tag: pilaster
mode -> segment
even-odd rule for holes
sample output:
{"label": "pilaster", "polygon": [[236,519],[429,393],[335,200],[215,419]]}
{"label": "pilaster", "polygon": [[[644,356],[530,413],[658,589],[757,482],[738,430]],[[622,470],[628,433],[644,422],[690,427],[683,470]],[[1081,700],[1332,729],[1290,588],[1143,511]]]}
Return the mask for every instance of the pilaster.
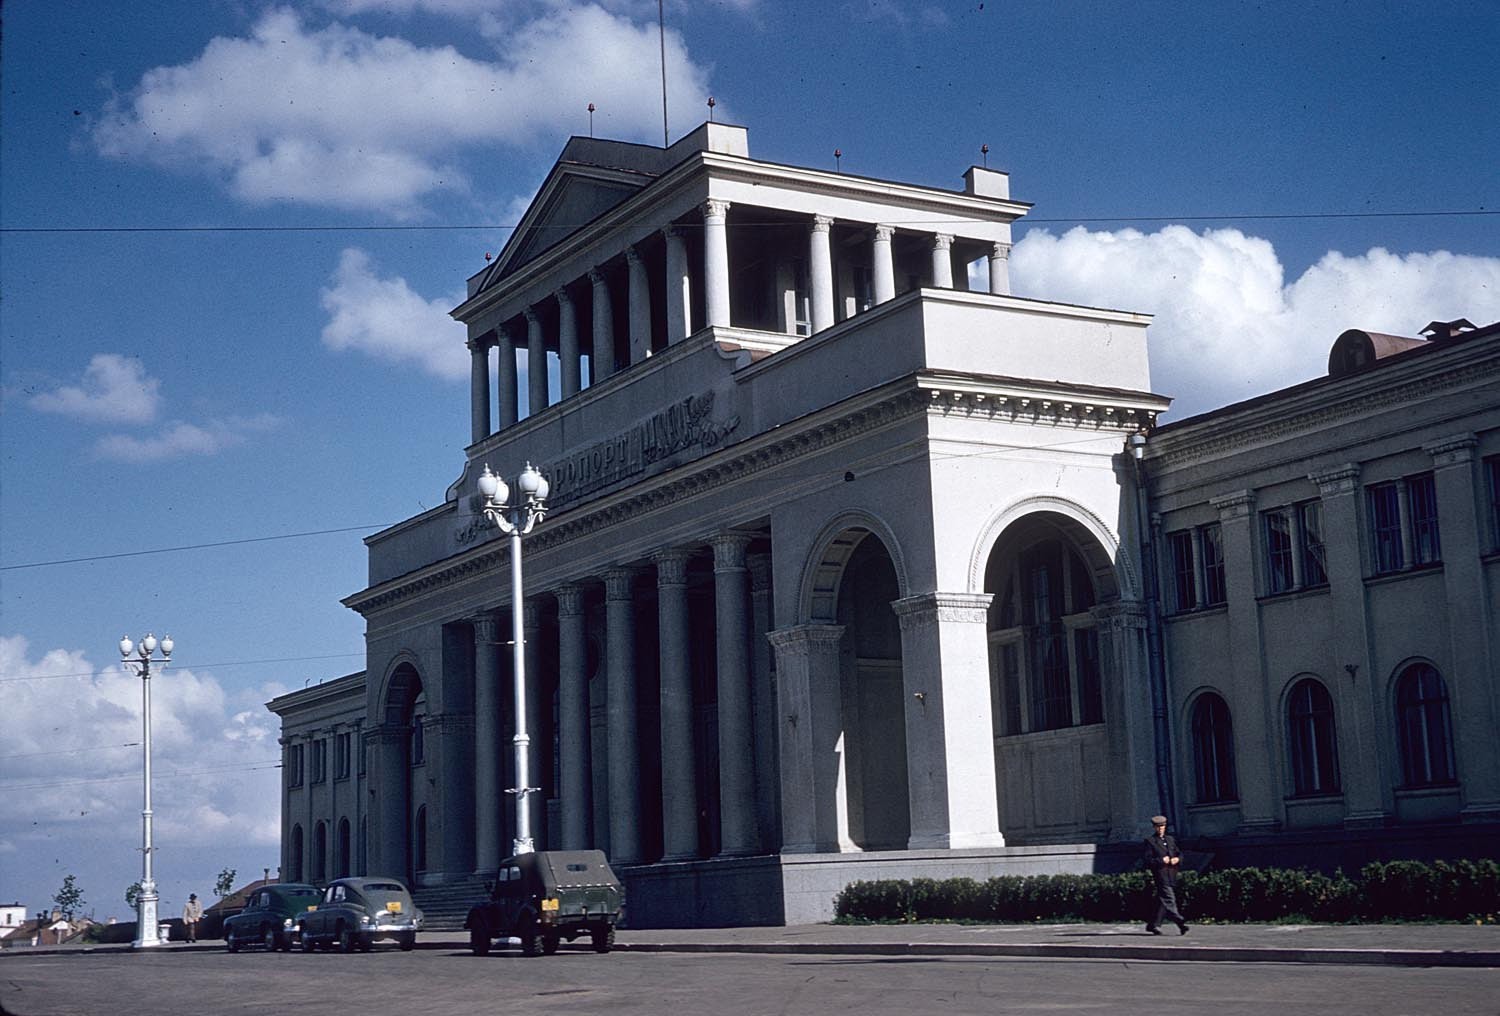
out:
{"label": "pilaster", "polygon": [[838,850],[837,791],[841,760],[842,721],[839,694],[839,651],[845,627],[834,625],[800,625],[769,632],[767,636],[775,656],[777,674],[783,853],[812,853]]}

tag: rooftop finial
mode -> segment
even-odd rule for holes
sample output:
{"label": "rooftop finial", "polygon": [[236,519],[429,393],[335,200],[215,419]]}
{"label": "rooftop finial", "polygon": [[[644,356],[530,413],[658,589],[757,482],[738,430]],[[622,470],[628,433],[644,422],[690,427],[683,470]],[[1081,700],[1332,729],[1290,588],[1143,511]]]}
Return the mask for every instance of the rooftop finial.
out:
{"label": "rooftop finial", "polygon": [[982,155],[983,167],[987,169],[987,158],[989,150],[988,143],[981,144],[980,150]]}
{"label": "rooftop finial", "polygon": [[833,154],[836,162],[836,172],[841,172],[841,159],[842,153],[841,149],[836,148]]}
{"label": "rooftop finial", "polygon": [[716,105],[716,100],[711,94],[707,100],[707,106],[709,110],[710,122],[714,122],[714,109]]}
{"label": "rooftop finial", "polygon": [[595,103],[589,102],[587,106],[587,111],[589,115],[589,133],[590,139],[594,137],[593,115],[596,110]]}

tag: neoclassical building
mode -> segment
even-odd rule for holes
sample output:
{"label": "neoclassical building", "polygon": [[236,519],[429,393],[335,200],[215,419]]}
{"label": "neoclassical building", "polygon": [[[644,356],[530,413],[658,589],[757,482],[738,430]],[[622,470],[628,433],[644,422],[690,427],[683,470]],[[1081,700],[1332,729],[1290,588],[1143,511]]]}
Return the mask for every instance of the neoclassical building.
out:
{"label": "neoclassical building", "polygon": [[[953,191],[754,161],[743,128],[709,123],[668,148],[572,138],[502,253],[473,278],[454,316],[469,329],[472,441],[442,505],[368,538],[369,585],[344,601],[367,620],[366,671],[272,701],[284,729],[283,871],[321,880],[351,869],[394,874],[460,892],[495,870],[512,841],[512,639],[525,640],[531,826],[541,847],[605,849],[629,885],[634,924],[794,923],[828,916],[832,894],[853,878],[1087,870],[1114,865],[1149,813],[1166,808],[1187,834],[1251,847],[1302,830],[1380,829],[1444,820],[1493,831],[1496,807],[1494,630],[1497,333],[1493,327],[1390,349],[1381,336],[1329,378],[1178,424],[1156,426],[1170,400],[1150,390],[1143,314],[1022,299],[1008,293],[1010,226],[1030,207],[1011,198],[1006,174],[971,166]],[[480,514],[475,481],[486,465],[509,480],[529,461],[550,480],[549,516],[525,539],[521,632],[511,631],[510,545]],[[1373,571],[1364,499],[1398,480],[1397,508],[1416,541],[1394,569]],[[1419,454],[1437,478],[1444,558],[1424,558],[1417,519]],[[1447,736],[1452,766],[1407,771],[1409,741]],[[1420,614],[1422,639],[1397,645],[1403,605]],[[1305,783],[1337,742],[1340,780]],[[1321,581],[1306,556],[1313,531],[1327,554]],[[314,756],[344,776],[312,780]],[[1459,613],[1433,620],[1457,594],[1468,597]]]}

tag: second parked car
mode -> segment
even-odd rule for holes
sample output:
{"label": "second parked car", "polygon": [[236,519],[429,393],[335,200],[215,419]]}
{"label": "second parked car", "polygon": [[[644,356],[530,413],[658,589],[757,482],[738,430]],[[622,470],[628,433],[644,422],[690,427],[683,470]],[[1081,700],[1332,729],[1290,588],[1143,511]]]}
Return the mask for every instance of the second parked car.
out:
{"label": "second parked car", "polygon": [[358,948],[367,952],[378,939],[394,939],[403,951],[414,948],[416,932],[423,927],[423,914],[416,908],[405,884],[390,877],[369,876],[337,879],[327,886],[315,908],[309,908],[299,919],[300,940],[304,951],[336,947],[346,953]]}
{"label": "second parked car", "polygon": [[268,950],[289,950],[296,936],[296,928],[300,916],[320,901],[321,894],[315,886],[298,883],[279,883],[261,887],[251,894],[243,910],[224,921],[224,935],[229,952],[236,952],[245,945],[262,944]]}

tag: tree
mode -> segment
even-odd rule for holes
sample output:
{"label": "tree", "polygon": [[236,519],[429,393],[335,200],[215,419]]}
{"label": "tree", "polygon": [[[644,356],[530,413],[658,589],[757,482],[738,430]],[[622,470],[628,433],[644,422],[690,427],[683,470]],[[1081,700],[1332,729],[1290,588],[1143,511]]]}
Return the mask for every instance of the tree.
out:
{"label": "tree", "polygon": [[234,883],[237,873],[236,869],[225,867],[219,874],[216,881],[214,891],[217,897],[221,899],[227,897],[234,890]]}
{"label": "tree", "polygon": [[64,919],[71,921],[76,911],[80,910],[85,904],[82,890],[76,885],[76,876],[69,874],[65,876],[61,887],[53,898],[54,905]]}
{"label": "tree", "polygon": [[137,900],[142,890],[142,883],[138,880],[125,889],[125,900],[129,909],[135,909],[137,905]]}

